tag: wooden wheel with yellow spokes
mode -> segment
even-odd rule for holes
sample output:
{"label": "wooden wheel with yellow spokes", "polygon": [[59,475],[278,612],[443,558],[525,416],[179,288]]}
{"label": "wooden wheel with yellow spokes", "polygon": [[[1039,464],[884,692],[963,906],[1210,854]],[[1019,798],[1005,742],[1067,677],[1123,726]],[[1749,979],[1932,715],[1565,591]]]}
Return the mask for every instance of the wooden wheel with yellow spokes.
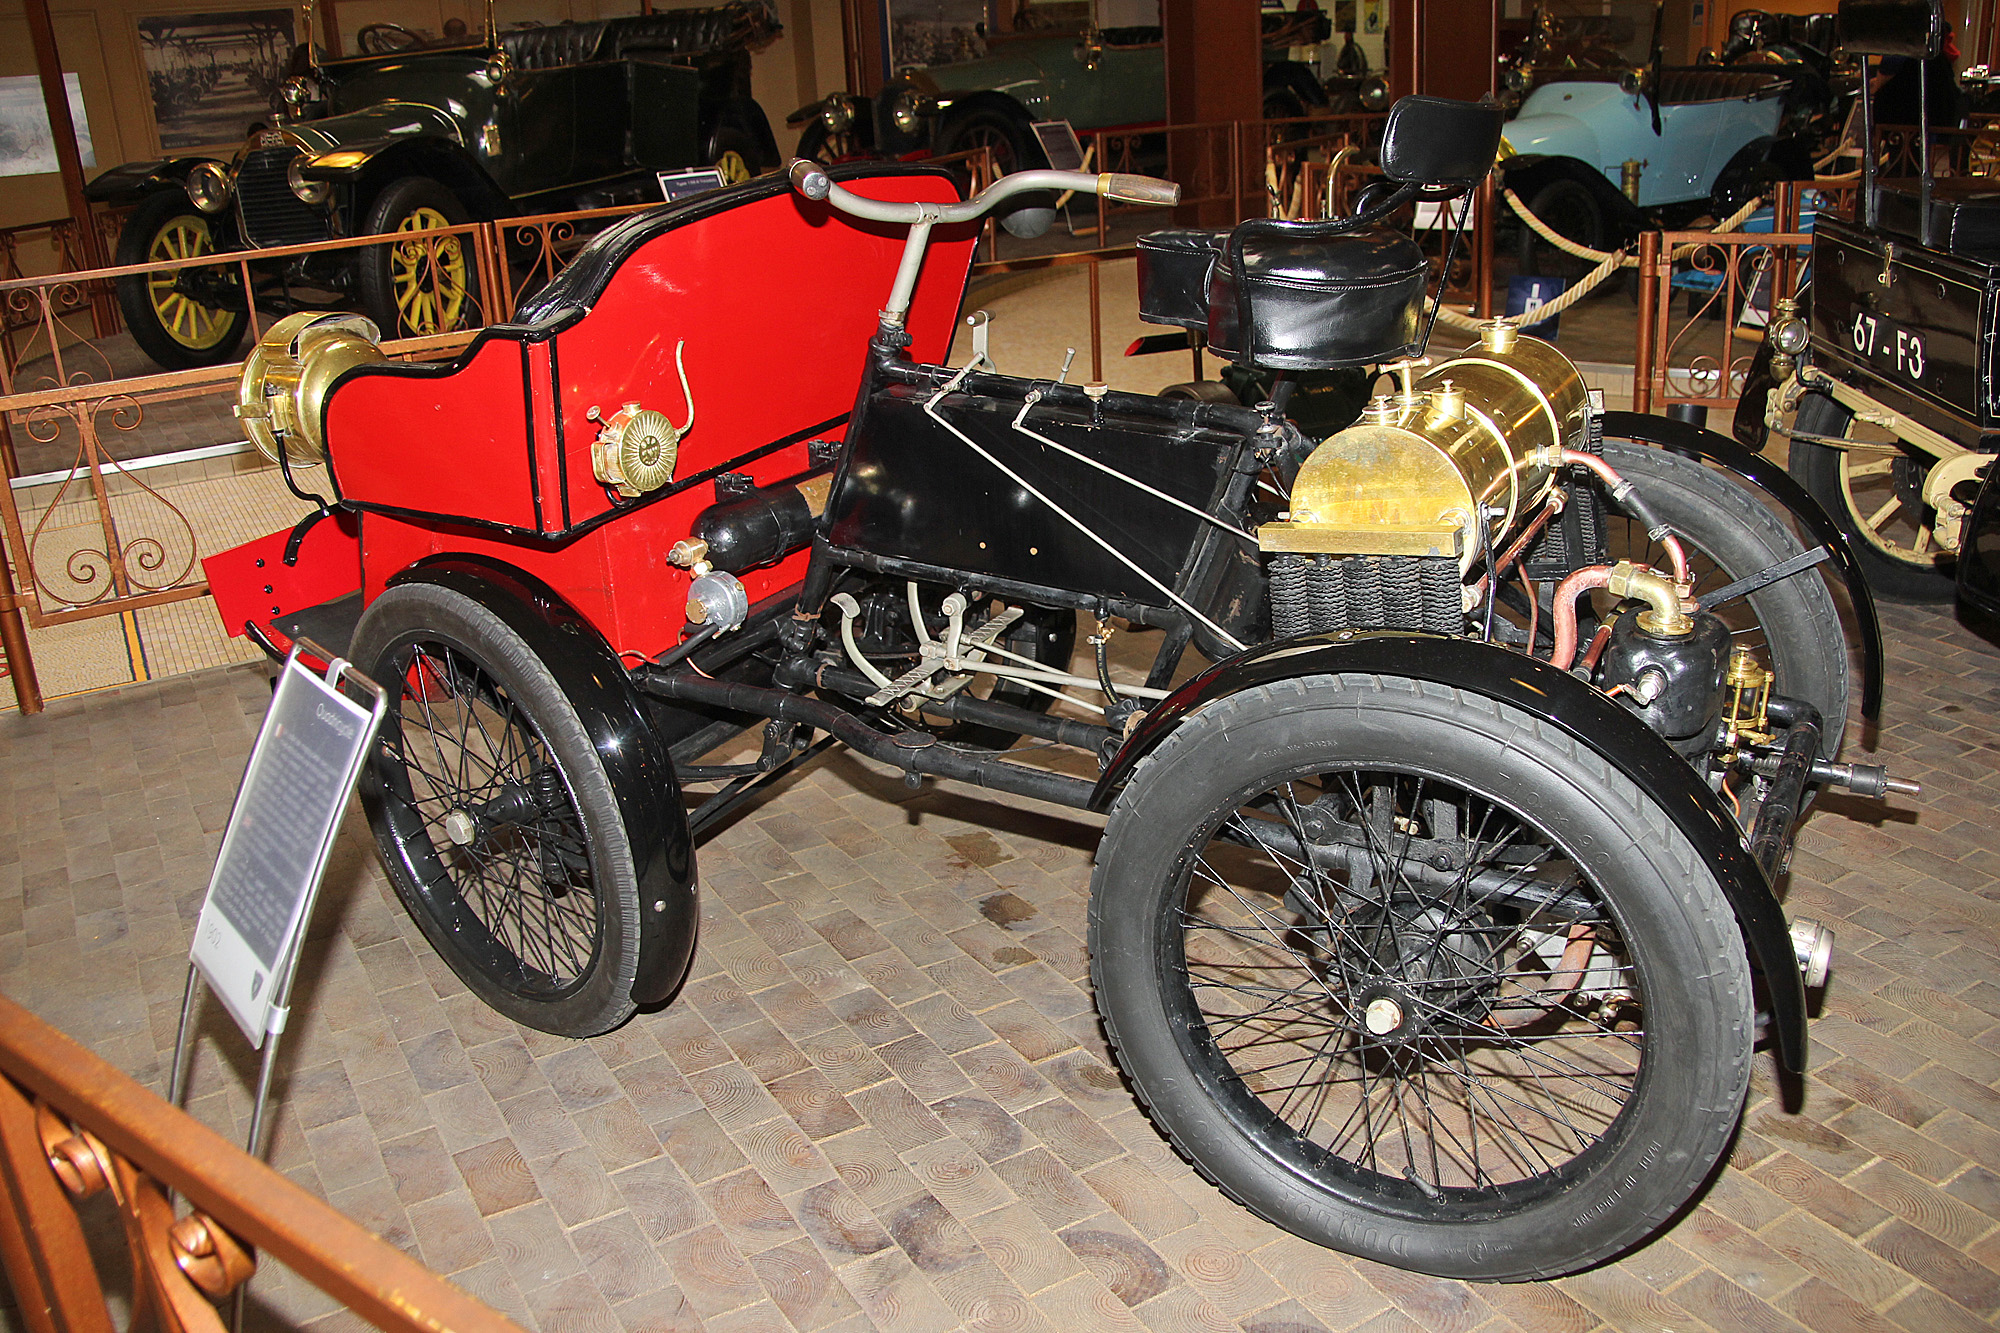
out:
{"label": "wooden wheel with yellow spokes", "polygon": [[[221,265],[141,273],[117,279],[116,289],[122,315],[137,344],[156,362],[170,371],[216,364],[232,359],[248,320],[240,280],[233,266]],[[185,192],[172,188],[145,197],[133,211],[120,235],[115,261],[120,265],[187,260],[215,254],[218,250],[213,221],[195,207]]]}
{"label": "wooden wheel with yellow spokes", "polygon": [[409,177],[391,183],[377,197],[368,214],[367,232],[397,238],[368,248],[358,266],[362,306],[388,338],[422,336],[460,330],[483,322],[478,309],[478,282],[473,250],[466,237],[426,234],[468,222],[466,210],[448,189],[429,178]]}

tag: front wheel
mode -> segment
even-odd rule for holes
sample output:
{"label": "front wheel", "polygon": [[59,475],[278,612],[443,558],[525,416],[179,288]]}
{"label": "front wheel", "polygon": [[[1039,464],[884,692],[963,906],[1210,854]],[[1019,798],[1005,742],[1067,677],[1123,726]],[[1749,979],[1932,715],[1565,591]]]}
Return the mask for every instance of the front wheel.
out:
{"label": "front wheel", "polygon": [[477,275],[473,249],[465,236],[425,238],[423,232],[464,224],[470,218],[456,196],[448,188],[426,177],[405,177],[384,187],[369,209],[365,225],[369,234],[394,235],[395,240],[363,248],[358,255],[359,294],[364,308],[387,338],[422,336],[457,331],[479,324]]}
{"label": "front wheel", "polygon": [[1658,803],[1581,742],[1515,708],[1432,682],[1383,675],[1312,676],[1253,688],[1199,709],[1138,768],[1110,815],[1092,889],[1090,944],[1096,993],[1119,1060],[1162,1130],[1203,1174],[1256,1213],[1313,1242],[1386,1263],[1460,1280],[1527,1280],[1577,1271],[1640,1243],[1689,1199],[1722,1156],[1745,1102],[1752,1034],[1751,978],[1740,938],[1715,879]]}
{"label": "front wheel", "polygon": [[[1609,227],[1597,200],[1588,187],[1575,180],[1557,179],[1542,187],[1528,203],[1529,211],[1552,231],[1570,241],[1593,250],[1608,250]],[[1519,265],[1521,273],[1562,279],[1572,284],[1595,268],[1598,262],[1570,254],[1549,243],[1524,222],[1521,226]]]}
{"label": "front wheel", "polygon": [[584,1037],[607,1031],[631,1016],[639,945],[638,875],[615,791],[586,730],[553,674],[519,636],[487,608],[451,589],[417,583],[393,586],[372,603],[356,629],[351,656],[390,692],[388,710],[360,791],[397,895],[437,952],[483,1002],[521,1024],[558,1035]]}
{"label": "front wheel", "polygon": [[[1792,446],[1788,469],[1827,512],[1850,543],[1867,584],[1878,597],[1904,603],[1943,603],[1955,597],[1956,560],[1936,544],[1932,527],[1937,513],[1923,502],[1923,485],[1933,459],[1920,451],[1891,442],[1853,450],[1797,439]],[[1830,395],[1814,392],[1802,397],[1795,425],[1800,434],[1845,439],[1853,415]]]}
{"label": "front wheel", "polygon": [[[115,281],[121,314],[138,347],[163,369],[176,370],[213,365],[231,360],[249,322],[247,305],[236,271],[232,266],[205,266],[124,276]],[[120,234],[115,257],[117,265],[192,259],[218,252],[211,219],[195,207],[186,192],[177,188],[149,194],[133,210]]]}

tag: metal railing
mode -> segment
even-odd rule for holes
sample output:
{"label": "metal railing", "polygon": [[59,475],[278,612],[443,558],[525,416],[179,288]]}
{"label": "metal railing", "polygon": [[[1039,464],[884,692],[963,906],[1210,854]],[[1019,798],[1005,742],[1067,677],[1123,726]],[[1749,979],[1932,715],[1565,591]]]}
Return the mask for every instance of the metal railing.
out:
{"label": "metal railing", "polygon": [[131,1270],[130,1328],[176,1333],[221,1333],[226,1326],[216,1304],[243,1287],[264,1254],[386,1333],[520,1333],[519,1327],[154,1094],[16,1004],[0,996],[0,1177],[7,1198],[0,1210],[0,1259],[28,1333],[112,1333],[115,1325],[76,1207],[105,1196],[120,1214]]}
{"label": "metal railing", "polygon": [[[1738,398],[1764,334],[1757,318],[1767,317],[1776,296],[1790,295],[1811,245],[1812,235],[1798,230],[1800,189],[1788,183],[1777,189],[1772,232],[1674,232],[1641,234],[1639,258],[1639,310],[1632,398],[1633,410],[1642,413],[1672,405],[1722,409]],[[1684,293],[1684,316],[1677,322],[1674,314],[1675,292]]]}

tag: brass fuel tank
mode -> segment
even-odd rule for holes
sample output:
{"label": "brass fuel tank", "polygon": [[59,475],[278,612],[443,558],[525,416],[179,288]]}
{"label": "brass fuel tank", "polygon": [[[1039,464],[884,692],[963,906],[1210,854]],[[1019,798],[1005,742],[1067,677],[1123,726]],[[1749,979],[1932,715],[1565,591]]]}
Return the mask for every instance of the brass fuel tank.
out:
{"label": "brass fuel tank", "polygon": [[1563,448],[1582,448],[1589,434],[1590,398],[1576,366],[1551,344],[1521,336],[1511,321],[1485,324],[1478,344],[1416,376],[1422,362],[1385,367],[1402,375],[1402,392],[1373,399],[1357,423],[1320,443],[1299,471],[1286,520],[1261,526],[1259,543],[1267,553],[1451,557],[1467,568],[1487,541],[1496,545],[1540,505],[1550,489]]}

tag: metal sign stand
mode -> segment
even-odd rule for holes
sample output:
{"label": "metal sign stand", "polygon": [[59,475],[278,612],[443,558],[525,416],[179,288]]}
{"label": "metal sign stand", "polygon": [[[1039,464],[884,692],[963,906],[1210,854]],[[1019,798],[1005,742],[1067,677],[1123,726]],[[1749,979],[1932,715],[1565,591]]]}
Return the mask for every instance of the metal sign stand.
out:
{"label": "metal sign stand", "polygon": [[[212,989],[262,1058],[245,1150],[261,1159],[264,1117],[303,939],[346,804],[387,707],[382,687],[310,641],[299,639],[285,662],[222,839],[206,900],[196,924],[167,1097],[178,1108],[185,1098],[193,1051],[192,1030],[204,983]],[[246,1283],[235,1292],[232,1325],[240,1330]],[[330,663],[323,678],[302,663],[302,653]]]}

